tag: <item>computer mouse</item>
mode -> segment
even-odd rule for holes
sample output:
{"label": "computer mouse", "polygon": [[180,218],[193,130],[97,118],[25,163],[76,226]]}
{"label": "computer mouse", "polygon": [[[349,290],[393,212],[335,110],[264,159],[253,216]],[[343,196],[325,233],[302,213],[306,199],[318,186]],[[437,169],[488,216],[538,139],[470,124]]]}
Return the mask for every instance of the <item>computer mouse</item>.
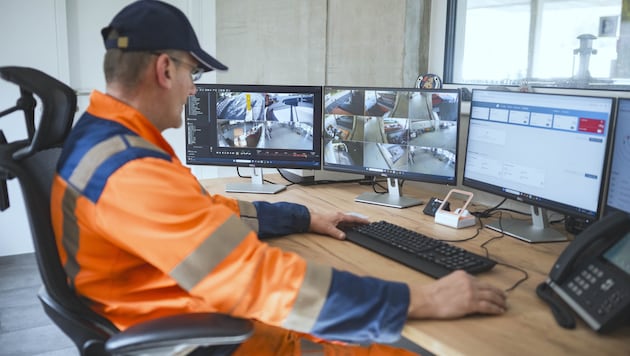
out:
{"label": "computer mouse", "polygon": [[367,220],[368,218],[369,217],[365,215],[357,212],[347,212],[344,214],[349,215],[355,216],[360,218],[365,219]]}

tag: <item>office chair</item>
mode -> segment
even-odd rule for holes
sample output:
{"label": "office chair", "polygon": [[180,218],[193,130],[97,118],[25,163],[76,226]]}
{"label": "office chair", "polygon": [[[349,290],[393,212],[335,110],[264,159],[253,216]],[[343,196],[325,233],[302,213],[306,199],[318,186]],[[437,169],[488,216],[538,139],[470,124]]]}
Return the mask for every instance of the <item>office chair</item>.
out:
{"label": "office chair", "polygon": [[[38,296],[46,313],[61,330],[73,341],[81,355],[103,355],[168,354],[207,346],[209,354],[224,354],[235,348],[250,336],[253,328],[250,321],[215,313],[195,313],[170,316],[141,323],[121,331],[108,320],[91,310],[82,298],[70,288],[58,252],[50,218],[50,190],[62,144],[70,131],[76,108],[76,95],[72,89],[55,79],[35,69],[22,67],[0,67],[0,77],[19,86],[21,96],[15,107],[0,112],[0,117],[19,110],[24,111],[28,135],[26,139],[9,142],[0,130],[0,211],[10,207],[5,180],[15,178],[19,181],[27,213],[39,271],[43,284]],[[37,103],[32,94],[39,96],[42,106],[39,122],[35,125],[35,107]]]}

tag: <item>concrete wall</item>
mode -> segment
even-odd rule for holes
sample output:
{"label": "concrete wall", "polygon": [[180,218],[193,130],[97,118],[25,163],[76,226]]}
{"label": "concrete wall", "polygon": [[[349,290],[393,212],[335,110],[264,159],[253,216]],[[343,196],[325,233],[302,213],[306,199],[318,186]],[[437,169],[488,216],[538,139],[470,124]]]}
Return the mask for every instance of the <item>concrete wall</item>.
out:
{"label": "concrete wall", "polygon": [[262,2],[255,0],[217,0],[217,54],[230,68],[229,72],[217,74],[217,82],[230,83],[331,85],[398,86],[404,87],[413,86],[419,73],[427,70],[426,46],[428,42],[428,21],[430,2],[422,0],[390,0],[386,2],[379,0],[276,0]]}

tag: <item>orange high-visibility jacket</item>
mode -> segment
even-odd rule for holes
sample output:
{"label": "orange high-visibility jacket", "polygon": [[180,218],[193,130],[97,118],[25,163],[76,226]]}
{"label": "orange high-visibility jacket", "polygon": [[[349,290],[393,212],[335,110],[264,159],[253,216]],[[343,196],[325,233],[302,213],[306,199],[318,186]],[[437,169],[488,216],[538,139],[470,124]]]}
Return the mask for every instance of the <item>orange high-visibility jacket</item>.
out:
{"label": "orange high-visibility jacket", "polygon": [[137,110],[96,90],[91,97],[90,105],[75,126],[65,144],[52,189],[52,219],[62,261],[72,287],[91,302],[91,307],[122,329],[141,321],[161,316],[187,312],[223,312],[325,339],[352,342],[388,342],[398,338],[406,317],[409,301],[409,290],[405,284],[358,276],[307,261],[295,254],[271,247],[259,238],[308,231],[311,216],[305,206],[289,203],[245,202],[206,192],[186,166],[182,165],[160,132]]}

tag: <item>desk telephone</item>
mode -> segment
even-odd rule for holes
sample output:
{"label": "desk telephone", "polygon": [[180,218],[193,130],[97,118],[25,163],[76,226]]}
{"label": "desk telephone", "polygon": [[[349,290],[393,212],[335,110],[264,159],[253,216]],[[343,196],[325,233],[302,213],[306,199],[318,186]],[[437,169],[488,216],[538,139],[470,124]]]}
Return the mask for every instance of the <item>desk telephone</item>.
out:
{"label": "desk telephone", "polygon": [[[605,217],[590,226],[580,234],[575,239],[562,253],[552,268],[546,281],[540,284],[537,289],[537,294],[549,304],[558,323],[565,328],[575,328],[575,322],[570,312],[566,309],[566,305],[583,319],[591,328],[599,332],[607,332],[630,321],[630,216],[622,212],[615,212]],[[565,304],[560,303],[555,297],[559,297]]]}

